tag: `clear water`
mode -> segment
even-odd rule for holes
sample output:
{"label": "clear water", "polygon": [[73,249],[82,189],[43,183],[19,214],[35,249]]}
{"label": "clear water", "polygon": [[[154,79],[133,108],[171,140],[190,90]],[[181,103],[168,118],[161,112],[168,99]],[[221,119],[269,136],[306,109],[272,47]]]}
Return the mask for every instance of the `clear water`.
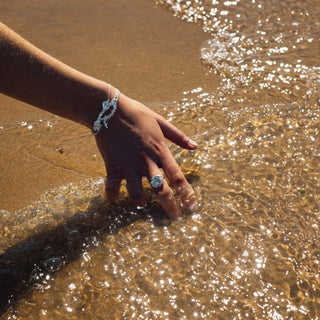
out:
{"label": "clear water", "polygon": [[172,145],[171,150],[196,191],[200,204],[199,212],[178,222],[169,222],[154,202],[151,193],[148,208],[138,210],[128,203],[124,188],[119,202],[110,207],[103,205],[103,180],[90,179],[80,185],[72,184],[47,192],[39,202],[19,212],[2,212],[1,239],[1,264],[6,266],[7,273],[27,282],[18,284],[7,276],[9,286],[13,287],[19,300],[0,319],[296,319],[320,319],[320,144],[319,140],[320,120],[320,27],[319,23],[320,5],[318,1],[200,1],[156,1],[180,19],[201,25],[209,38],[199,49],[199,58],[209,76],[219,76],[221,80],[218,87],[200,83],[198,87],[181,93],[180,101],[171,103],[159,111],[200,143],[196,152],[186,152]]}

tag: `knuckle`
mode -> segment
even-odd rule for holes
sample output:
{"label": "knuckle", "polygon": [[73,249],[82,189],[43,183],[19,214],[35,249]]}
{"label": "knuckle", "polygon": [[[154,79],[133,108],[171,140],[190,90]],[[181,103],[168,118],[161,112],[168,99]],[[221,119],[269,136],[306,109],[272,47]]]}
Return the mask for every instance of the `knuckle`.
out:
{"label": "knuckle", "polygon": [[186,180],[182,173],[178,173],[176,174],[172,177],[171,182],[175,187],[178,187],[186,183]]}
{"label": "knuckle", "polygon": [[163,186],[165,187],[160,191],[158,192],[158,196],[160,200],[165,201],[171,200],[173,197],[173,193],[172,189],[167,186]]}
{"label": "knuckle", "polygon": [[157,155],[158,156],[164,152],[162,151],[166,148],[166,144],[165,141],[161,138],[159,138],[152,141],[152,145],[153,153]]}

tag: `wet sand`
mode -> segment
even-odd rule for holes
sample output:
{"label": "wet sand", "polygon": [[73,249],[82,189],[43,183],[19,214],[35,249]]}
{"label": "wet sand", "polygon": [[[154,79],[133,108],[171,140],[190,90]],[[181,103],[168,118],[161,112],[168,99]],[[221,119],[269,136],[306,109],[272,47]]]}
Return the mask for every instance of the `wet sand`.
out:
{"label": "wet sand", "polygon": [[[30,1],[14,0],[0,5],[2,21],[34,44],[57,58],[81,71],[110,82],[126,94],[157,110],[157,107],[180,98],[184,90],[191,89],[202,83],[204,87],[208,81],[207,70],[200,63],[199,46],[208,38],[199,26],[183,22],[169,14],[165,9],[148,0],[128,1],[95,1],[94,5],[89,1]],[[1,115],[0,120],[0,186],[0,208],[10,211],[22,208],[36,200],[47,190],[71,182],[76,182],[86,178],[105,174],[103,163],[95,146],[94,140],[87,129],[0,94]],[[210,74],[210,87],[215,79]]]}
{"label": "wet sand", "polygon": [[[105,206],[102,198],[104,169],[93,140],[87,129],[6,98],[2,97],[1,144],[1,200],[10,211],[1,210],[0,237],[0,293],[0,319],[232,319],[320,319],[320,287],[319,276],[320,254],[320,157],[319,131],[320,125],[320,70],[318,60],[320,54],[319,25],[320,6],[317,0],[303,1],[277,0],[208,2],[188,1],[157,0],[170,12],[189,24],[176,19],[151,1],[112,2],[104,0],[91,8],[91,2],[71,3],[28,2],[28,6],[14,2],[0,6],[2,15],[7,17],[5,22],[47,51],[81,70],[113,82],[124,92],[152,106],[198,141],[200,147],[193,153],[171,145],[171,150],[183,170],[187,173],[199,198],[199,211],[174,222],[167,220],[148,192],[148,207],[141,209],[130,205],[125,194],[113,206]],[[206,70],[200,65],[199,48]],[[200,24],[207,34],[199,30]]]}

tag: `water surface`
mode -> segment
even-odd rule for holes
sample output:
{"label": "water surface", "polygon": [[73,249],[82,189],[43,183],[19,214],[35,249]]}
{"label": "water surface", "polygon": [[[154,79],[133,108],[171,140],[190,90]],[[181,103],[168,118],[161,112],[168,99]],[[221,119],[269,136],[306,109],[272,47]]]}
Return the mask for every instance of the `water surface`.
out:
{"label": "water surface", "polygon": [[[6,266],[6,273],[26,282],[6,281],[20,299],[0,319],[278,319],[320,319],[320,212],[319,141],[320,113],[319,22],[320,6],[317,1],[177,1],[157,1],[159,10],[166,9],[178,18],[201,26],[206,39],[199,45],[198,54],[205,76],[193,87],[185,87],[179,98],[168,102],[149,102],[150,105],[184,130],[199,143],[198,151],[188,152],[171,145],[171,150],[196,191],[201,205],[198,212],[177,222],[168,221],[148,191],[149,203],[145,209],[136,209],[128,203],[124,188],[119,203],[107,207],[103,202],[103,179],[92,177],[82,182],[68,184],[44,193],[38,202],[17,212],[3,211],[1,231],[2,265]],[[57,118],[53,130],[63,127]],[[44,132],[46,126],[40,125],[34,132]]]}

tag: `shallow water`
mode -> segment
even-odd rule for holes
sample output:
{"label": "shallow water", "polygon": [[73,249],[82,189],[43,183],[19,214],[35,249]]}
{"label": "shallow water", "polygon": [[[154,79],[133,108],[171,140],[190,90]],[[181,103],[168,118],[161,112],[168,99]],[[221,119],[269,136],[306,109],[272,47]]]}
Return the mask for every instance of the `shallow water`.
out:
{"label": "shallow water", "polygon": [[[171,150],[199,196],[200,207],[197,213],[177,222],[169,222],[154,202],[150,191],[148,207],[140,211],[128,204],[124,188],[120,202],[112,206],[103,205],[103,180],[93,178],[49,191],[36,203],[17,212],[2,211],[1,260],[7,285],[19,300],[0,319],[268,319],[320,319],[320,207],[319,144],[320,113],[319,22],[320,6],[317,1],[171,1],[158,2],[179,18],[201,25],[209,38],[199,48],[199,56],[210,79],[221,78],[218,86],[202,83],[181,93],[181,99],[167,103],[164,108],[157,103],[150,104],[200,143],[198,151],[188,152],[171,145]],[[40,134],[47,128],[41,123],[31,134]],[[50,159],[54,166],[60,163],[55,154]],[[58,118],[52,130],[63,127]],[[68,167],[83,170],[68,160]]]}

